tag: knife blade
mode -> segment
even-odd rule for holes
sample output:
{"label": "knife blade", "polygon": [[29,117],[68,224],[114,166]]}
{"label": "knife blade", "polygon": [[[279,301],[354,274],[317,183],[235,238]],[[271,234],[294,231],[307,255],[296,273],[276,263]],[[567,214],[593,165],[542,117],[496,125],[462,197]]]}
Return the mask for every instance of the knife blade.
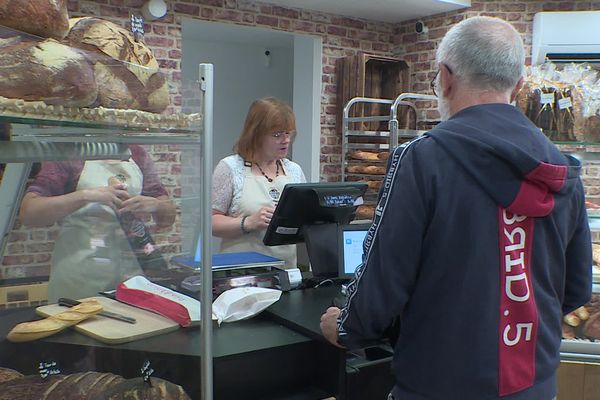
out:
{"label": "knife blade", "polygon": [[[133,324],[137,322],[135,318],[131,317],[121,314],[109,311],[103,310],[97,314],[99,315],[118,320]],[[59,298],[57,303],[61,306],[72,307],[77,305],[81,303],[79,301],[67,298]]]}

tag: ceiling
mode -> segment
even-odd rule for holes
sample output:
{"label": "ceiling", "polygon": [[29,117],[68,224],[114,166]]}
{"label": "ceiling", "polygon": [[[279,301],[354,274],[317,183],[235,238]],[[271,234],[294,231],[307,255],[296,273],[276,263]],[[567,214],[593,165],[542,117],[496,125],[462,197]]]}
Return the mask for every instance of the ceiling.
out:
{"label": "ceiling", "polygon": [[471,6],[471,0],[261,0],[261,2],[279,5],[285,7],[318,11],[351,17],[377,21],[395,23],[427,16],[456,10]]}

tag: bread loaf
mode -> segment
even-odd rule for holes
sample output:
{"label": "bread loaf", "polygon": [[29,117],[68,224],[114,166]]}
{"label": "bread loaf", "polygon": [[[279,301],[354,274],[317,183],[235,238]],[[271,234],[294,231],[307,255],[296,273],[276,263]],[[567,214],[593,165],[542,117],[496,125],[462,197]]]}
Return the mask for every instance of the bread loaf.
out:
{"label": "bread loaf", "polygon": [[39,376],[32,375],[0,383],[0,400],[37,400],[44,399],[44,392],[53,384],[65,378],[65,375],[51,375],[48,377],[43,379]]}
{"label": "bread loaf", "polygon": [[145,44],[136,41],[132,33],[125,29],[109,21],[90,17],[70,19],[71,28],[65,40],[71,45],[87,51],[94,65],[95,77],[98,88],[98,97],[95,105],[109,108],[128,109],[134,109],[157,113],[164,111],[169,103],[169,97],[167,81],[165,75],[159,71],[159,65],[151,51]]}
{"label": "bread loaf", "polygon": [[10,381],[10,380],[22,378],[24,375],[19,372],[12,369],[0,367],[0,383]]}
{"label": "bread loaf", "polygon": [[89,399],[102,399],[104,392],[126,380],[122,377],[111,373],[89,371],[69,375],[49,386],[44,393],[42,399],[80,400]]}
{"label": "bread loaf", "polygon": [[367,183],[369,189],[372,190],[378,191],[380,188],[383,182],[384,181],[378,180],[368,180]]}
{"label": "bread loaf", "polygon": [[350,173],[356,173],[376,175],[384,175],[386,172],[386,167],[382,166],[368,165],[353,165],[347,167],[347,172]]}
{"label": "bread loaf", "polygon": [[12,342],[25,342],[34,340],[49,336],[59,332],[84,320],[102,311],[102,305],[98,302],[94,300],[87,300],[61,313],[56,314],[40,320],[29,322],[24,322],[17,325],[7,334],[7,339]]}
{"label": "bread loaf", "polygon": [[389,156],[390,153],[386,151],[387,152],[379,152],[378,155],[378,159],[383,160],[388,160]]}
{"label": "bread loaf", "polygon": [[96,372],[91,371],[65,375],[52,375],[43,379],[38,376],[30,376],[20,377],[0,383],[0,400],[133,400],[190,400],[190,398],[180,386],[159,378],[150,377],[150,383],[144,381],[140,378],[126,380],[121,376],[110,373]]}
{"label": "bread loaf", "polygon": [[52,39],[47,39],[41,42],[29,40],[18,37],[0,38],[0,68],[3,72],[0,76],[0,96],[31,101],[43,101],[47,104],[80,107],[89,105],[95,101],[97,94],[92,68],[83,55],[76,49],[72,49]]}
{"label": "bread loaf", "polygon": [[357,208],[355,218],[356,219],[373,219],[375,208],[374,206],[370,205],[362,205],[358,207]]}
{"label": "bread loaf", "polygon": [[159,378],[150,378],[150,384],[142,380],[142,378],[136,378],[127,380],[112,387],[103,394],[102,400],[136,400],[140,399],[151,400],[190,400],[190,398],[180,386]]}
{"label": "bread loaf", "polygon": [[69,29],[67,5],[67,0],[0,0],[0,25],[45,38],[52,38],[60,40],[65,37]]}
{"label": "bread loaf", "polygon": [[361,160],[378,160],[378,153],[371,152],[358,150],[356,150],[349,153],[349,157],[354,159]]}

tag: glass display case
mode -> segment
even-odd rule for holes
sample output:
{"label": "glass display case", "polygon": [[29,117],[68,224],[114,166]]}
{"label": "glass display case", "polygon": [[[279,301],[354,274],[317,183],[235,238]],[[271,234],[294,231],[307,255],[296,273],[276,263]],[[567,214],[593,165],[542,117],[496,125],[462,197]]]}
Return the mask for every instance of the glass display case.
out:
{"label": "glass display case", "polygon": [[594,255],[594,262],[592,266],[592,298],[590,302],[574,312],[566,316],[563,321],[563,339],[561,347],[561,360],[568,361],[600,364],[600,358],[600,251],[600,192],[597,187],[597,182],[600,171],[600,144],[592,142],[556,142],[560,150],[573,156],[580,160],[582,164],[582,177],[586,195],[586,205]]}
{"label": "glass display case", "polygon": [[[79,26],[80,36],[74,35],[74,26],[63,41],[28,35],[6,28],[0,29],[0,48],[5,64],[11,59],[11,73],[0,78],[0,247],[2,258],[0,273],[0,309],[1,317],[0,369],[20,379],[0,383],[3,393],[14,393],[14,398],[60,398],[62,392],[78,390],[82,393],[134,393],[145,398],[160,398],[159,393],[172,393],[172,398],[212,398],[211,243],[210,197],[212,174],[212,64],[201,64],[195,79],[187,81],[161,71],[147,46],[126,31],[115,34],[121,42],[94,45],[86,42],[89,27]],[[150,300],[137,301],[120,295],[123,285],[139,276],[147,287],[168,291],[190,274],[202,274],[203,290],[187,310],[192,318],[187,322],[178,320]],[[202,238],[204,259],[201,271],[179,268],[171,262],[172,257],[193,252],[196,238]],[[84,302],[73,307],[60,297]],[[175,333],[166,340],[158,340],[170,331]],[[173,340],[187,347],[179,350]]]}

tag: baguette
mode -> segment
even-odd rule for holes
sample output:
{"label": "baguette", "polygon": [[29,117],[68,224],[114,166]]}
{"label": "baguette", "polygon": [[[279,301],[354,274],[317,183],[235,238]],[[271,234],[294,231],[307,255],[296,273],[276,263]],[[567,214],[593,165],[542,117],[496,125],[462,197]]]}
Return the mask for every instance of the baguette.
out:
{"label": "baguette", "polygon": [[371,152],[358,150],[356,150],[349,153],[349,156],[354,159],[361,160],[369,160],[374,161],[379,159],[378,157],[378,153]]}
{"label": "baguette", "polygon": [[381,152],[379,153],[378,154],[378,159],[381,160],[388,160],[390,153],[388,152]]}
{"label": "baguette", "polygon": [[88,300],[63,312],[48,317],[40,320],[20,323],[14,327],[7,335],[7,339],[12,342],[23,342],[32,341],[52,335],[78,323],[98,313],[103,309],[101,304],[94,300]]}

